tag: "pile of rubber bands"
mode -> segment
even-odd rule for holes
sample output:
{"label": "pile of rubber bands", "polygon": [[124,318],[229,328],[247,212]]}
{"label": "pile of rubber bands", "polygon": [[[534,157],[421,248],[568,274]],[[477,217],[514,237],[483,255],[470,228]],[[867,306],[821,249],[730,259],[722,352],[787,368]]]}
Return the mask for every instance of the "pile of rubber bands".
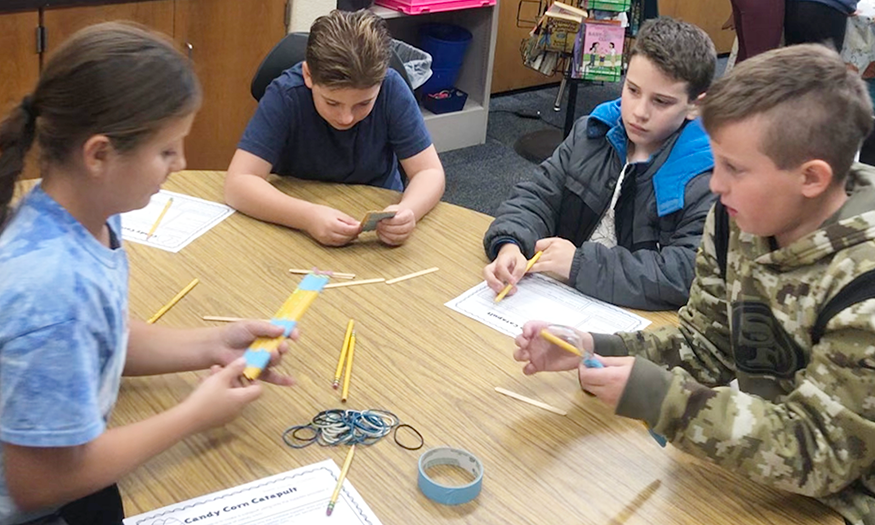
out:
{"label": "pile of rubber bands", "polygon": [[[422,448],[424,441],[420,432],[410,425],[401,422],[397,416],[389,411],[378,409],[370,409],[361,411],[345,409],[333,409],[320,412],[307,424],[290,426],[282,434],[283,441],[291,448],[303,448],[315,443],[324,446],[349,445],[358,444],[367,446],[375,443],[392,432],[395,443],[404,449],[415,450]],[[398,440],[398,430],[403,428],[409,429],[418,439],[418,444],[414,446],[407,445]]]}

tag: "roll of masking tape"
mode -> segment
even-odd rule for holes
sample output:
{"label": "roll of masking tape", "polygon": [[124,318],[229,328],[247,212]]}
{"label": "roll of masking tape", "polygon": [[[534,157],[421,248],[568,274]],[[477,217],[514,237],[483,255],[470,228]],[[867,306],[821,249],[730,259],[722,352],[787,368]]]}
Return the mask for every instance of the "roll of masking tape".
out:
{"label": "roll of masking tape", "polygon": [[[456,505],[466,503],[477,497],[481,491],[483,474],[484,469],[482,463],[478,458],[466,451],[459,449],[447,447],[437,447],[427,451],[420,456],[418,464],[419,473],[418,480],[418,486],[423,494],[435,502],[447,505]],[[436,482],[427,475],[426,470],[439,465],[449,465],[460,468],[468,472],[473,476],[474,480],[467,484],[459,486],[447,486]]]}

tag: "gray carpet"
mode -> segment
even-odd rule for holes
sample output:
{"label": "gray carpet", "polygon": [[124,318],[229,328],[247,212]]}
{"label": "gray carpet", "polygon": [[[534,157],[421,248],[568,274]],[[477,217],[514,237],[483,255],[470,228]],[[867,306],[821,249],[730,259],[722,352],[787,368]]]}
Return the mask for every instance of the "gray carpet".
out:
{"label": "gray carpet", "polygon": [[[443,200],[458,205],[493,215],[499,205],[508,197],[513,186],[519,182],[530,179],[537,174],[537,165],[518,155],[514,150],[514,145],[520,137],[534,131],[546,129],[561,129],[565,122],[567,98],[567,88],[559,112],[554,112],[553,107],[558,90],[558,84],[540,89],[504,95],[495,95],[491,98],[486,144],[441,153],[440,157],[446,173],[446,189]],[[620,97],[621,83],[580,83],[575,111],[576,119],[588,114],[600,103]],[[540,118],[533,119],[517,116],[516,112],[531,114],[540,111]],[[727,59],[722,57],[718,62],[718,76],[722,73]]]}

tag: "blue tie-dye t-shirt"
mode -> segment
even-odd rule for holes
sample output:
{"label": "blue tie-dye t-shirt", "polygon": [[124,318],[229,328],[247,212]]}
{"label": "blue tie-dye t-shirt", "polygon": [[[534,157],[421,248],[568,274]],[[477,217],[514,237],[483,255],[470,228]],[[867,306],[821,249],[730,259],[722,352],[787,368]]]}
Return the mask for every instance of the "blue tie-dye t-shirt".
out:
{"label": "blue tie-dye t-shirt", "polygon": [[[117,215],[108,220],[114,248],[105,247],[62,207],[37,186],[22,201],[0,236],[0,441],[27,447],[64,447],[80,445],[95,439],[105,430],[107,420],[116,399],[127,348],[128,260],[120,244],[121,224]],[[0,525],[16,524],[56,510],[25,514],[17,511],[10,498],[5,476],[0,483]]]}

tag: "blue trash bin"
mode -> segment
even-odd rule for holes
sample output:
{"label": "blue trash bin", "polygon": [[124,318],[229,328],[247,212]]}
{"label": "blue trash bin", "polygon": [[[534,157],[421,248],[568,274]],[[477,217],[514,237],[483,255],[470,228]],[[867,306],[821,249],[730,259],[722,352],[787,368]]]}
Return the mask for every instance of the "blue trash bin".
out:
{"label": "blue trash bin", "polygon": [[461,27],[449,24],[431,23],[420,26],[420,48],[432,56],[432,76],[421,88],[423,94],[433,93],[454,87],[456,81],[463,62],[466,50],[472,38],[472,34],[467,30]]}

